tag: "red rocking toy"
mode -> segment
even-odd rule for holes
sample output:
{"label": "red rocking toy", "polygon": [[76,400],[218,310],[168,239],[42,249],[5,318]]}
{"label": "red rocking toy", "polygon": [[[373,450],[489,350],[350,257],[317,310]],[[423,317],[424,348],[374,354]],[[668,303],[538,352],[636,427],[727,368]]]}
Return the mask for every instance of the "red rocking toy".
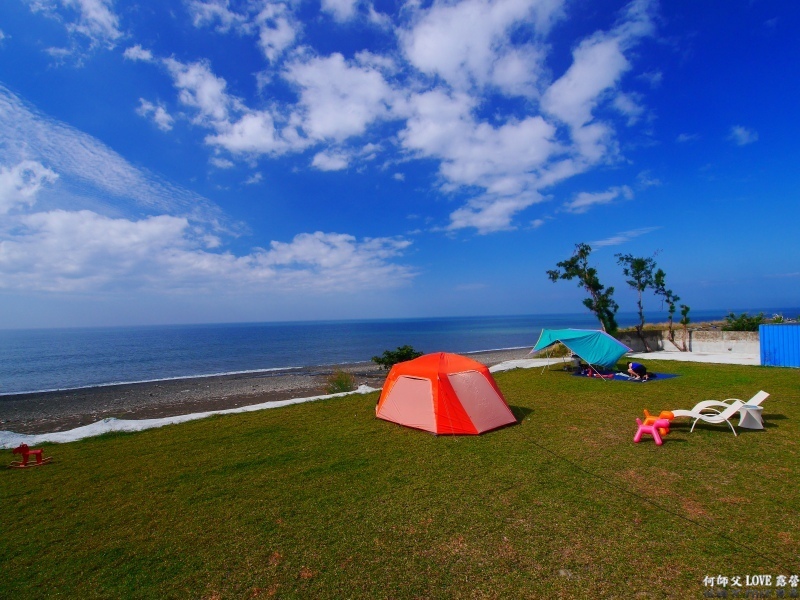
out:
{"label": "red rocking toy", "polygon": [[[22,459],[18,461],[14,461],[8,465],[8,468],[25,468],[39,466],[49,463],[52,459],[52,457],[47,457],[43,458],[42,453],[42,449],[30,449],[27,444],[23,444],[12,450],[12,454],[21,454]],[[29,463],[28,461],[31,456],[35,456],[35,463]]]}

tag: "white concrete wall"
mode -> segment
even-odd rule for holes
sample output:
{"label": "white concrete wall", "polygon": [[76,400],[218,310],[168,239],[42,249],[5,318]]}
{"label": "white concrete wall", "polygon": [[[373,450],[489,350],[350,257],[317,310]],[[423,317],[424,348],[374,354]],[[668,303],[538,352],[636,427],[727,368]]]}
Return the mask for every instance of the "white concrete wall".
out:
{"label": "white concrete wall", "polygon": [[691,352],[728,353],[741,353],[760,354],[759,332],[715,331],[690,331],[688,345]]}
{"label": "white concrete wall", "polygon": [[[687,347],[690,352],[707,353],[727,353],[760,354],[759,332],[741,332],[714,330],[708,331],[693,330],[689,329],[687,340]],[[644,332],[650,351],[673,351],[678,352],[683,346],[682,342],[684,333],[679,327],[674,330],[675,345],[668,340],[668,331],[658,332]],[[618,333],[617,338],[636,352],[644,352],[645,348],[642,342],[635,332]]]}

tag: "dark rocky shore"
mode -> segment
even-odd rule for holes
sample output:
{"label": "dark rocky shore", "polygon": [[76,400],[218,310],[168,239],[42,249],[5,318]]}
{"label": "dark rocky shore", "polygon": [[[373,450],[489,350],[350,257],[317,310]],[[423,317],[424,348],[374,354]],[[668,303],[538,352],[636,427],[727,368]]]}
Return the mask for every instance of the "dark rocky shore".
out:
{"label": "dark rocky shore", "polygon": [[[373,362],[352,364],[321,366],[251,374],[227,375],[97,387],[39,393],[0,396],[0,430],[31,434],[64,431],[110,417],[122,419],[143,419],[165,417],[324,394],[328,377],[334,370],[339,369],[352,373],[357,384],[378,388],[382,386],[386,373]],[[531,348],[472,353],[468,356],[490,366],[505,361],[526,358]]]}

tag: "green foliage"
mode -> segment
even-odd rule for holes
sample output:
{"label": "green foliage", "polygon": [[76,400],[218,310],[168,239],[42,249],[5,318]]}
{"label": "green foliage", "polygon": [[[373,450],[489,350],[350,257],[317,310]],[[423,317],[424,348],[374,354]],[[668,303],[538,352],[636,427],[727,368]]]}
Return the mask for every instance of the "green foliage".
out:
{"label": "green foliage", "polygon": [[682,326],[683,332],[682,351],[688,351],[687,343],[688,331],[688,325],[691,321],[689,316],[690,308],[688,305],[683,304],[679,306],[681,310],[681,316],[680,323]]}
{"label": "green foliage", "polygon": [[[680,297],[671,290],[666,288],[665,277],[665,272],[659,268],[654,275],[654,292],[657,296],[661,296],[666,303],[668,308],[668,323],[669,339],[674,343],[674,334],[673,327],[674,315],[676,311],[676,304],[680,301]],[[688,315],[688,306],[687,313]]]}
{"label": "green foliage", "polygon": [[409,345],[400,346],[395,351],[385,350],[382,356],[373,356],[371,360],[381,366],[385,370],[389,370],[395,364],[413,359],[422,356],[422,352],[417,351]]}
{"label": "green foliage", "polygon": [[680,324],[686,327],[691,321],[688,315],[690,311],[690,306],[683,304],[680,305],[681,311],[681,315]]}
{"label": "green foliage", "polygon": [[751,316],[745,312],[737,316],[732,312],[725,317],[726,324],[723,326],[723,330],[730,331],[758,331],[759,325],[764,322],[764,312]]}
{"label": "green foliage", "polygon": [[349,392],[355,390],[357,386],[353,374],[337,369],[327,378],[326,393],[331,394]]}
{"label": "green foliage", "polygon": [[[639,323],[636,327],[636,331],[644,344],[646,351],[650,350],[645,337],[641,334],[645,324],[643,297],[643,292],[656,284],[654,272],[656,264],[653,258],[635,257],[630,254],[616,254],[618,264],[622,266],[624,276],[629,278],[626,282],[632,289],[636,290],[638,295],[637,302],[639,319]],[[663,280],[663,271],[660,272]]]}
{"label": "green foliage", "polygon": [[547,271],[548,278],[555,283],[560,279],[567,280],[577,279],[579,286],[583,287],[591,296],[583,300],[583,304],[596,315],[604,331],[611,334],[617,331],[618,327],[615,316],[619,306],[613,299],[614,287],[605,288],[599,281],[596,269],[588,266],[588,258],[592,250],[588,244],[578,243],[571,258],[557,263],[557,269]]}
{"label": "green foliage", "polygon": [[[648,361],[648,370],[681,374],[678,378],[644,384],[612,383],[533,369],[497,373],[497,383],[521,424],[478,436],[435,436],[375,419],[376,392],[259,411],[215,417],[132,434],[116,434],[70,443],[43,446],[53,464],[24,471],[0,469],[0,504],[3,514],[0,556],[0,598],[208,598],[349,598],[701,598],[707,574],[799,573],[800,503],[797,493],[800,398],[795,369]],[[765,430],[733,435],[727,426],[700,424],[690,433],[691,419],[676,419],[660,448],[649,440],[631,443],[641,412],[691,407],[698,399],[728,397],[748,399],[760,388],[772,393],[764,405]],[[13,460],[10,450],[1,450],[0,466]]]}
{"label": "green foliage", "polygon": [[772,323],[775,324],[781,324],[785,322],[784,316],[781,314],[774,314],[772,318]]}

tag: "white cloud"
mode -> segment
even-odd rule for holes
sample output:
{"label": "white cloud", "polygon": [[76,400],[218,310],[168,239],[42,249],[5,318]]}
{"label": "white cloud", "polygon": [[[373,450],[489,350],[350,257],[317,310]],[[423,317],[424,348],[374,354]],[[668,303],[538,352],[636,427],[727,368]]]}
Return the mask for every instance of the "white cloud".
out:
{"label": "white cloud", "polygon": [[652,89],[658,88],[662,84],[663,78],[663,73],[659,71],[648,71],[650,72],[643,73],[639,75],[639,79],[646,81]]}
{"label": "white cloud", "polygon": [[284,77],[299,88],[300,93],[299,110],[295,112],[295,119],[301,123],[302,128],[309,137],[316,140],[330,139],[340,141],[349,137],[363,134],[369,125],[377,120],[388,117],[392,104],[396,101],[397,95],[377,70],[348,64],[341,54],[335,53],[327,57],[295,62],[288,66]]}
{"label": "white cloud", "polygon": [[613,105],[619,112],[628,117],[628,125],[631,126],[636,124],[645,110],[640,103],[640,99],[636,95],[632,94],[618,93],[613,101]]}
{"label": "white cloud", "polygon": [[179,289],[228,290],[232,288],[269,290],[350,293],[367,289],[393,288],[405,283],[415,275],[411,268],[391,262],[411,243],[399,238],[357,239],[346,234],[327,233],[299,234],[290,242],[272,242],[269,250],[257,249],[243,257],[227,252],[211,252],[205,249],[219,246],[217,237],[196,235],[186,219],[163,215],[134,220],[109,218],[90,211],[55,210],[30,214],[19,219],[12,234],[0,235],[0,288],[55,292],[133,290],[144,289],[165,291]]}
{"label": "white cloud", "polygon": [[259,45],[264,55],[270,62],[274,62],[287,50],[292,47],[298,38],[301,30],[300,24],[296,21],[286,4],[270,3],[265,5],[262,11],[257,15],[256,22],[258,26]]}
{"label": "white cloud", "polygon": [[411,64],[423,73],[440,76],[456,89],[463,91],[475,86],[482,87],[493,84],[508,93],[530,95],[535,91],[535,86],[541,74],[544,52],[532,43],[513,48],[508,39],[511,29],[520,25],[544,34],[560,14],[563,2],[559,0],[533,2],[525,0],[465,0],[457,4],[436,3],[430,8],[419,13],[412,27],[400,33],[403,50]]}
{"label": "white cloud", "polygon": [[642,171],[636,175],[637,185],[640,189],[644,189],[650,187],[659,186],[663,184],[658,178],[652,177],[650,171]]}
{"label": "white cloud", "polygon": [[621,245],[637,237],[648,234],[661,228],[659,227],[647,227],[625,231],[611,237],[596,241],[592,241],[589,245],[593,248],[597,248],[604,247]]}
{"label": "white cloud", "polygon": [[[8,142],[0,147],[0,245],[0,288],[28,291],[67,292],[210,290],[276,291],[303,290],[312,293],[347,293],[400,286],[415,275],[412,269],[396,262],[412,242],[399,237],[358,239],[347,234],[319,232],[298,234],[290,242],[273,241],[267,250],[258,248],[239,256],[224,250],[225,217],[204,198],[163,182],[141,170],[137,170],[94,139],[31,110],[0,85],[0,127]],[[43,159],[13,158],[22,153]],[[155,214],[142,216],[143,208]]]}
{"label": "white cloud", "polygon": [[365,161],[374,160],[383,149],[381,145],[372,143],[368,143],[362,147],[359,154]]}
{"label": "white cloud", "polygon": [[432,91],[410,98],[408,109],[411,115],[399,137],[403,147],[421,156],[437,158],[441,161],[440,172],[447,182],[446,189],[477,186],[487,191],[452,213],[449,229],[475,227],[481,233],[509,228],[514,214],[543,199],[536,189],[549,160],[564,150],[555,141],[555,128],[539,116],[532,116],[520,121],[511,121],[498,127],[474,120],[474,99],[464,94],[449,95],[440,91]]}
{"label": "white cloud", "polygon": [[155,275],[149,263],[158,262],[164,251],[173,250],[177,241],[182,246],[182,235],[188,224],[187,219],[165,216],[152,217],[136,221],[104,217],[90,211],[73,211],[56,210],[27,215],[20,219],[17,232],[0,242],[0,270],[3,274],[4,287],[51,291],[67,291],[101,289],[110,283],[130,285],[134,277],[141,281]]}
{"label": "white cloud", "polygon": [[217,24],[217,30],[221,32],[226,32],[236,25],[240,25],[246,22],[246,17],[230,10],[228,0],[209,0],[205,1],[195,0],[191,0],[185,4],[196,28],[207,25]]}
{"label": "white cloud", "polygon": [[[412,242],[399,238],[367,238],[360,241],[351,235],[319,232],[299,234],[290,242],[271,241],[269,250],[257,249],[241,257],[225,251],[212,252],[222,245],[221,239],[202,228],[193,227],[186,217],[158,215],[137,219],[113,218],[87,210],[55,210],[21,214],[0,214],[0,288],[56,292],[134,290],[144,289],[166,291],[183,289],[226,290],[234,288],[288,291],[301,289],[312,292],[341,293],[396,287],[415,276],[411,268],[394,262]],[[23,207],[33,204],[42,184],[55,179],[55,174],[36,163],[23,163],[14,168],[0,170],[0,201]]]}
{"label": "white cloud", "polygon": [[80,35],[88,39],[92,46],[101,45],[113,48],[116,42],[123,34],[119,27],[119,17],[113,12],[111,0],[28,0],[28,4],[34,12],[41,12],[66,23],[67,32]]}
{"label": "white cloud", "polygon": [[[652,34],[652,2],[637,0],[628,5],[612,29],[594,33],[576,46],[571,66],[546,89],[541,100],[542,115],[532,111],[526,116],[494,115],[491,121],[481,114],[483,87],[494,86],[507,95],[535,95],[542,82],[539,69],[548,46],[535,40],[515,47],[509,41],[511,29],[521,23],[541,25],[541,32],[547,32],[553,20],[561,16],[561,3],[540,4],[511,1],[467,0],[456,5],[434,4],[400,35],[404,50],[411,63],[425,73],[441,77],[453,88],[449,91],[441,87],[409,95],[405,103],[396,105],[396,113],[408,118],[398,137],[403,147],[417,156],[438,159],[446,191],[475,188],[484,190],[450,215],[449,230],[472,227],[483,233],[512,228],[515,214],[544,199],[539,191],[599,163],[617,157],[619,152],[613,124],[597,120],[593,111],[604,102],[614,105],[633,125],[645,111],[638,96],[618,90],[623,75],[632,67],[626,55],[642,37]],[[571,140],[565,141],[557,124],[566,124]],[[582,202],[591,203],[589,197],[581,197],[572,210],[581,210]]]}
{"label": "white cloud", "polygon": [[339,152],[319,152],[314,157],[312,161],[312,166],[323,171],[335,171],[347,169],[349,162],[349,158],[346,154]]}
{"label": "white cloud", "polygon": [[[615,27],[608,32],[598,32],[581,42],[573,52],[573,64],[544,93],[542,99],[543,110],[569,126],[580,158],[589,166],[617,153],[612,128],[607,124],[595,121],[593,111],[619,84],[623,75],[632,67],[625,55],[642,37],[651,35],[653,31],[652,15],[655,5],[649,0],[634,0],[625,9],[622,17]],[[641,108],[632,104],[631,98],[616,94],[616,108],[631,118]]]}
{"label": "white cloud", "polygon": [[281,154],[287,151],[290,147],[277,131],[272,115],[266,111],[253,111],[245,114],[235,122],[219,122],[215,124],[219,133],[207,136],[205,140],[208,144],[222,147],[235,154]]}
{"label": "white cloud", "polygon": [[244,181],[245,185],[254,185],[260,183],[263,179],[263,174],[259,172],[256,172],[246,180]]}
{"label": "white cloud", "polygon": [[274,62],[297,41],[302,28],[288,4],[280,2],[273,2],[266,0],[256,0],[248,3],[242,7],[243,12],[232,11],[228,0],[192,0],[186,5],[196,27],[216,24],[216,31],[223,33],[233,30],[242,35],[257,35],[259,47],[268,61]]}
{"label": "white cloud", "polygon": [[165,108],[161,105],[156,105],[140,97],[140,105],[136,110],[137,114],[144,117],[151,117],[156,126],[163,131],[169,131],[172,129],[174,120],[167,112]]}
{"label": "white cloud", "polygon": [[[162,63],[172,78],[180,107],[195,126],[205,129],[205,143],[214,149],[213,166],[242,159],[254,167],[257,156],[272,157],[314,148],[312,167],[325,170],[346,169],[352,160],[372,160],[377,153],[358,150],[399,144],[405,159],[422,158],[438,161],[441,190],[464,198],[461,206],[452,212],[447,230],[474,227],[481,233],[512,228],[516,214],[543,199],[543,189],[619,155],[614,122],[600,120],[601,108],[616,108],[633,126],[645,112],[643,97],[622,89],[623,77],[633,68],[631,51],[642,38],[652,34],[654,0],[633,0],[610,29],[593,33],[574,47],[572,64],[552,81],[549,35],[555,23],[566,15],[567,0],[463,0],[457,3],[437,0],[423,8],[419,1],[404,5],[401,25],[394,30],[399,47],[380,54],[361,49],[351,57],[335,52],[321,57],[310,47],[295,48],[303,34],[297,2],[206,0],[184,0],[194,26],[251,37],[270,65],[255,75],[262,96],[251,106],[237,95],[247,84],[215,74],[209,61],[184,62],[174,57],[154,61],[152,53],[137,44],[124,51],[125,58]],[[369,3],[356,0],[325,0],[320,8],[342,23],[368,10],[377,24],[387,22]],[[175,110],[141,99],[138,111],[165,131],[172,127]],[[398,124],[389,143],[372,143],[390,127],[378,127],[393,121]],[[486,110],[498,93],[511,98],[489,115]],[[297,95],[294,102],[286,95],[286,82]],[[654,83],[661,73],[651,73],[648,80]],[[601,200],[584,198],[587,207]],[[577,203],[569,210],[584,210]],[[91,0],[109,6],[107,0]]]}
{"label": "white cloud", "polygon": [[503,230],[512,229],[511,222],[514,215],[535,203],[542,201],[542,197],[538,193],[531,192],[524,194],[518,194],[506,197],[483,197],[472,199],[463,207],[451,213],[450,218],[449,230],[455,230],[465,228],[475,228],[479,234],[485,234]]}
{"label": "white cloud", "polygon": [[579,193],[572,201],[564,204],[564,208],[569,212],[579,214],[586,212],[595,206],[610,203],[621,197],[629,200],[633,198],[633,191],[627,186],[622,186],[618,187],[613,187],[604,192],[598,192],[594,193],[584,192]]}
{"label": "white cloud", "polygon": [[295,128],[289,126],[279,131],[271,110],[252,110],[245,105],[242,100],[228,93],[226,81],[212,72],[209,64],[203,61],[186,64],[169,57],[163,61],[173,78],[180,102],[196,111],[193,123],[212,130],[204,140],[209,145],[223,148],[234,154],[247,155],[259,155],[264,154],[279,155],[289,151],[296,151],[307,147],[309,142],[299,134]]}
{"label": "white cloud", "polygon": [[259,258],[259,262],[277,270],[276,278],[285,286],[297,289],[310,288],[321,290],[380,288],[395,287],[402,284],[415,274],[407,267],[396,265],[387,261],[400,255],[412,242],[401,238],[368,238],[359,242],[352,236],[344,234],[316,232],[299,234],[290,243],[272,242],[269,251]]}
{"label": "white cloud", "polygon": [[367,50],[363,50],[355,54],[355,62],[363,67],[370,67],[386,74],[391,74],[395,73],[400,69],[393,57],[376,54]]}
{"label": "white cloud", "polygon": [[332,15],[335,20],[342,22],[349,20],[356,14],[356,5],[358,4],[358,0],[322,0],[321,5],[322,10]]}
{"label": "white cloud", "polygon": [[8,39],[9,35],[8,37],[1,29],[0,31],[0,44],[1,46],[4,41],[4,40]]}
{"label": "white cloud", "polygon": [[630,66],[623,53],[618,39],[601,34],[582,42],[573,53],[573,62],[567,72],[549,87],[542,98],[542,105],[545,111],[577,129],[592,120],[592,111],[600,100],[600,94],[615,85],[621,76]]}
{"label": "white cloud", "polygon": [[7,213],[16,207],[34,205],[35,197],[44,185],[55,182],[58,175],[37,161],[25,160],[13,166],[0,166],[0,215]]}
{"label": "white cloud", "polygon": [[480,186],[493,193],[511,194],[523,191],[533,182],[532,174],[562,149],[554,140],[555,128],[539,116],[531,116],[519,121],[510,121],[498,127],[474,120],[474,99],[465,95],[448,95],[440,91],[432,91],[412,97],[409,102],[410,117],[400,135],[403,146],[423,156],[439,158],[442,162],[440,169],[443,176],[455,186]]}
{"label": "white cloud", "polygon": [[[59,176],[54,188],[62,200],[62,206],[67,204],[72,208],[85,208],[100,212],[120,213],[150,211],[157,213],[181,214],[195,220],[227,227],[233,226],[216,205],[200,195],[174,185],[146,170],[134,167],[118,154],[97,140],[65,124],[48,117],[28,106],[0,84],[0,129],[3,133],[5,144],[0,145],[0,165],[15,165],[24,160],[33,160],[45,165]],[[49,193],[42,201],[53,208]]]}
{"label": "white cloud", "polygon": [[143,48],[141,45],[137,44],[126,49],[123,54],[124,58],[135,61],[152,62],[153,60],[153,55],[151,51]]}
{"label": "white cloud", "polygon": [[209,159],[209,163],[213,166],[220,169],[229,169],[234,167],[235,163],[227,159],[214,156]]}
{"label": "white cloud", "polygon": [[731,129],[728,139],[732,141],[737,145],[742,146],[756,142],[758,139],[758,133],[754,130],[739,125],[735,125]]}
{"label": "white cloud", "polygon": [[163,61],[173,78],[175,87],[179,90],[179,99],[183,104],[198,109],[198,115],[194,122],[201,124],[213,124],[227,121],[229,117],[229,110],[238,104],[238,100],[228,95],[226,90],[227,84],[224,79],[218,77],[212,72],[208,63],[203,61],[187,64],[182,63],[172,58],[168,58]]}
{"label": "white cloud", "polygon": [[[43,51],[54,59],[55,59],[56,63],[60,65],[65,63],[67,59],[76,55],[76,50],[73,48],[68,48],[48,47]],[[81,59],[79,56],[76,60],[77,64],[81,64]]]}
{"label": "white cloud", "polygon": [[700,138],[699,134],[692,134],[682,133],[677,136],[676,141],[679,143],[684,143],[698,140]]}

